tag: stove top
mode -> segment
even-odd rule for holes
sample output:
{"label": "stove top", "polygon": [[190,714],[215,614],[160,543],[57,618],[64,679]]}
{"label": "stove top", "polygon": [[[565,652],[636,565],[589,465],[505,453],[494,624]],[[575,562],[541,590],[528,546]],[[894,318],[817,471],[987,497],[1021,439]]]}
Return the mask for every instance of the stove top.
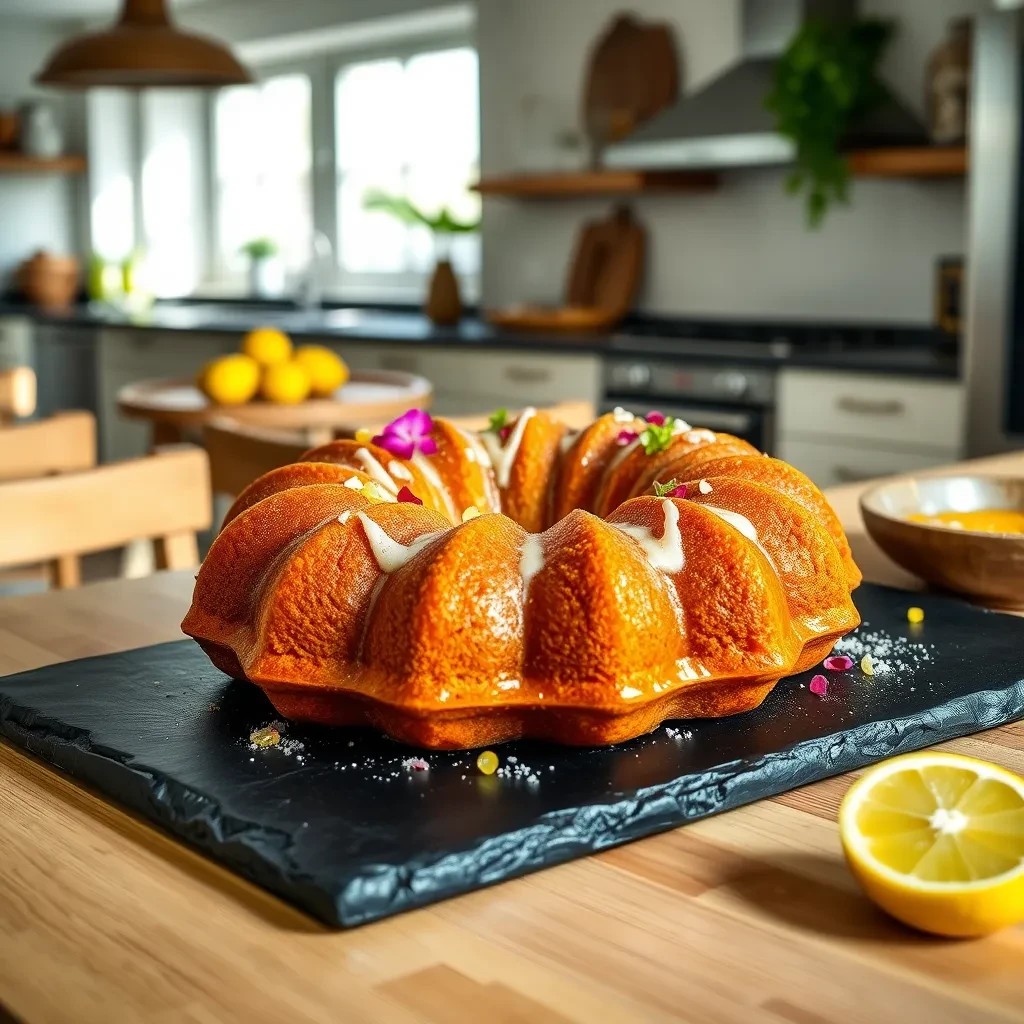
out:
{"label": "stove top", "polygon": [[921,348],[934,350],[956,351],[958,339],[933,327],[866,325],[672,319],[638,317],[624,322],[611,341],[612,349],[626,352],[664,350],[666,354],[697,355],[711,351],[718,355],[732,355],[738,358],[784,358],[798,351],[845,352]]}

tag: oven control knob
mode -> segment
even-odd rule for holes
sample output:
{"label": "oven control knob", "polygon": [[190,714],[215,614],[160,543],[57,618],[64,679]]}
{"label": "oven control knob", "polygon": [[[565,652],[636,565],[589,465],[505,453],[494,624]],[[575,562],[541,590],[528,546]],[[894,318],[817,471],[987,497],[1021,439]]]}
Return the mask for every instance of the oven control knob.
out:
{"label": "oven control knob", "polygon": [[650,367],[644,364],[638,363],[630,364],[621,367],[616,371],[617,383],[632,389],[644,389],[650,384],[651,376]]}
{"label": "oven control knob", "polygon": [[740,398],[748,392],[750,383],[746,375],[739,371],[725,371],[716,375],[713,382],[716,391],[729,397]]}

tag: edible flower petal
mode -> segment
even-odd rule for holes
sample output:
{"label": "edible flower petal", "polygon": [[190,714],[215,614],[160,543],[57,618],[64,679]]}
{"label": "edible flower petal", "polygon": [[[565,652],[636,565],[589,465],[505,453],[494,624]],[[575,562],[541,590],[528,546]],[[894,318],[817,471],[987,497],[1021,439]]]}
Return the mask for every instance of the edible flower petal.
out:
{"label": "edible flower petal", "polygon": [[830,671],[842,672],[847,671],[853,667],[853,660],[849,657],[845,655],[833,655],[824,660],[824,668]]}
{"label": "edible flower petal", "polygon": [[914,606],[907,609],[907,619],[909,623],[916,625],[924,622],[925,614],[922,608]]}
{"label": "edible flower petal", "polygon": [[423,501],[418,497],[407,487],[403,486],[399,491],[397,495],[397,501],[400,503],[410,503],[418,505],[422,505]]}
{"label": "edible flower petal", "polygon": [[820,674],[816,674],[811,680],[809,686],[810,692],[822,697],[826,695],[829,683],[826,677]]}
{"label": "edible flower petal", "polygon": [[636,431],[622,430],[617,436],[617,443],[621,446],[627,446],[637,439],[639,435]]}
{"label": "edible flower petal", "polygon": [[461,516],[462,522],[467,522],[478,517],[482,514],[479,508],[475,506],[468,506],[463,512]]}
{"label": "edible flower petal", "polygon": [[412,408],[384,427],[383,433],[373,437],[371,442],[401,458],[410,459],[417,450],[426,455],[437,454],[437,443],[429,436],[433,428],[433,419],[423,410]]}
{"label": "edible flower petal", "polygon": [[666,420],[666,415],[656,410],[651,410],[645,418],[647,423],[661,426],[665,424]]}

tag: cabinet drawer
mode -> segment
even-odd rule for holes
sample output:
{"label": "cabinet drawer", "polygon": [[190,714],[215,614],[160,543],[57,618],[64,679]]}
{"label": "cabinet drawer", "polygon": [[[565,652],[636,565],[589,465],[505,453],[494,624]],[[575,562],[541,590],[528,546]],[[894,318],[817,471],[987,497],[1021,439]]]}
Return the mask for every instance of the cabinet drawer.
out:
{"label": "cabinet drawer", "polygon": [[960,383],[871,375],[795,370],[786,370],[779,375],[779,434],[825,435],[884,441],[894,440],[907,447],[944,448],[957,452],[961,446],[964,428],[964,389]]}
{"label": "cabinet drawer", "polygon": [[498,353],[469,349],[460,351],[390,346],[374,349],[377,356],[377,367],[419,374],[431,381],[437,391],[481,397],[481,404],[473,411],[485,412],[494,396],[501,396],[497,404],[512,407],[547,405],[574,399],[597,402],[600,386],[600,365],[597,357],[522,353]]}
{"label": "cabinet drawer", "polygon": [[813,440],[781,436],[777,446],[777,456],[798,468],[822,488],[880,477],[911,472],[956,461],[959,456],[956,450],[917,451],[870,445]]}

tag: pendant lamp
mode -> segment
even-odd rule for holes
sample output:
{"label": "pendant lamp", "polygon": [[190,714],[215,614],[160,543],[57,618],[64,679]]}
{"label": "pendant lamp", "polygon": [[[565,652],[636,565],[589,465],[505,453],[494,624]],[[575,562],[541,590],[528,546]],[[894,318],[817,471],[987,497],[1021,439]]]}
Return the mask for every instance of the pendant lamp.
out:
{"label": "pendant lamp", "polygon": [[133,88],[168,87],[200,87],[213,88],[252,82],[251,75],[226,47],[211,39],[179,30],[172,23],[164,0],[124,0],[120,19],[110,29],[73,38],[58,48],[35,79],[37,83],[65,89],[77,89],[106,86]]}

